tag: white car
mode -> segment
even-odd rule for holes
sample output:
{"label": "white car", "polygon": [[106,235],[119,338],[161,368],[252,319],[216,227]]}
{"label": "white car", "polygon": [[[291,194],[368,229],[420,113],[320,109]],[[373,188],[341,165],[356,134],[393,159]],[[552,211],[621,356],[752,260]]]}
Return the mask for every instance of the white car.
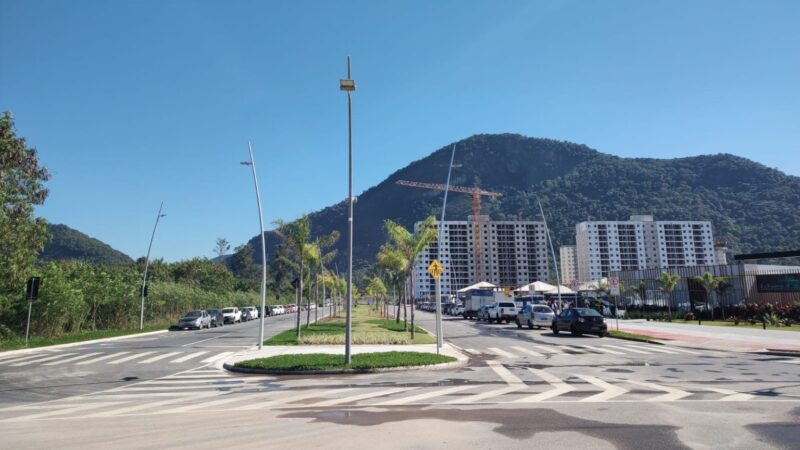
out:
{"label": "white car", "polygon": [[512,302],[496,302],[488,308],[488,317],[487,321],[491,323],[495,321],[498,323],[505,321],[508,323],[517,319],[517,312],[516,305]]}
{"label": "white car", "polygon": [[277,305],[273,306],[273,314],[276,315],[281,315],[285,314],[285,309],[283,305]]}
{"label": "white car", "polygon": [[455,316],[459,316],[463,315],[464,311],[464,306],[462,305],[458,305],[452,308],[452,313],[451,315]]}
{"label": "white car", "polygon": [[223,318],[223,323],[236,323],[242,321],[242,312],[236,307],[227,307],[222,310]]}
{"label": "white car", "polygon": [[259,317],[259,309],[253,306],[247,306],[249,307],[244,307],[244,309],[248,309],[250,314],[250,320],[258,319]]}
{"label": "white car", "polygon": [[527,325],[531,330],[534,326],[541,329],[543,327],[548,328],[552,326],[552,323],[555,317],[554,311],[546,305],[537,305],[527,304],[519,312],[517,316],[516,323],[517,327],[520,328],[524,325]]}

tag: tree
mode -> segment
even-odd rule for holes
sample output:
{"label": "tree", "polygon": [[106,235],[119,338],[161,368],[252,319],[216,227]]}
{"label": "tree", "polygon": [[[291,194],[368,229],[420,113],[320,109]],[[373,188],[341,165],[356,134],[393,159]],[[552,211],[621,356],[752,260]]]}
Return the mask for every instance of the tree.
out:
{"label": "tree", "polygon": [[436,225],[436,219],[432,216],[428,216],[420,225],[420,226],[413,234],[400,225],[390,220],[385,220],[385,228],[394,246],[403,253],[406,262],[404,272],[411,286],[411,339],[415,339],[414,300],[414,280],[413,267],[417,257],[437,236]]}
{"label": "tree", "polygon": [[287,265],[295,269],[299,283],[297,290],[297,298],[296,335],[299,340],[300,334],[301,307],[304,289],[304,280],[307,257],[307,252],[309,248],[309,240],[311,232],[311,221],[307,215],[303,215],[302,217],[292,222],[288,223],[281,221],[276,222],[277,228],[276,233],[284,240],[287,245],[287,256],[280,255]]}
{"label": "tree", "polygon": [[380,310],[379,308],[382,301],[384,297],[388,292],[386,287],[381,278],[377,276],[374,276],[369,279],[365,290],[367,295],[372,296],[375,302],[376,309]]}
{"label": "tree", "polygon": [[[377,255],[378,265],[385,273],[388,281],[395,292],[400,287],[401,294],[403,290],[401,284],[405,268],[407,264],[406,258],[401,251],[390,244],[384,244]],[[400,302],[398,301],[396,307],[396,311],[395,318],[397,324],[400,320]],[[395,300],[399,300],[397,297]]]}
{"label": "tree", "polygon": [[227,251],[230,250],[230,243],[224,238],[217,238],[216,245],[214,249],[214,253],[217,254],[219,263],[225,265],[225,259],[224,257]]}
{"label": "tree", "polygon": [[[327,253],[324,253],[325,250],[335,244],[340,235],[338,231],[334,230],[329,234],[318,238],[311,244],[309,244],[308,258],[309,274],[309,279],[311,279],[311,274],[315,269],[318,276],[325,271],[324,266],[334,259],[338,250],[333,250]],[[310,306],[307,310],[307,325],[310,325]],[[318,286],[318,281],[319,277],[314,277],[315,282],[315,286]],[[310,305],[310,294],[308,304]],[[315,315],[316,317],[316,308]]]}
{"label": "tree", "polygon": [[703,275],[694,277],[694,280],[701,284],[706,292],[707,298],[707,307],[710,303],[711,320],[714,320],[714,309],[716,302],[711,297],[713,292],[717,291],[721,283],[725,281],[725,277],[714,276],[710,272],[706,271]]}
{"label": "tree", "polygon": [[[260,265],[253,262],[253,255],[254,249],[252,244],[248,243],[235,248],[234,253],[227,259],[227,266],[233,274],[235,278],[235,289],[239,291],[259,291],[261,282],[261,269]],[[275,288],[276,295],[280,292]]]}
{"label": "tree", "polygon": [[669,319],[670,321],[672,317],[671,313],[672,293],[680,279],[680,275],[672,275],[668,272],[664,271],[661,276],[661,277],[657,279],[662,291],[666,293],[668,298],[667,302]]}
{"label": "tree", "polygon": [[34,266],[37,253],[42,250],[47,239],[46,223],[44,219],[34,217],[34,206],[43,204],[48,194],[44,184],[50,177],[46,168],[40,166],[36,149],[28,147],[24,138],[15,135],[13,117],[7,112],[0,117],[0,292],[17,293],[22,291],[24,281],[30,274]]}

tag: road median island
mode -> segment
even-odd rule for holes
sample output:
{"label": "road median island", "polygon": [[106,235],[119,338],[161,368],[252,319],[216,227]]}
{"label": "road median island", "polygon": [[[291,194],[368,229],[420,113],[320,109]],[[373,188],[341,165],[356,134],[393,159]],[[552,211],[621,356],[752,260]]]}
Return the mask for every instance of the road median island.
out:
{"label": "road median island", "polygon": [[226,366],[229,370],[253,373],[280,374],[326,374],[349,373],[365,373],[414,368],[434,367],[438,365],[448,365],[458,361],[456,357],[425,352],[401,351],[391,351],[387,352],[361,353],[352,355],[352,364],[347,367],[343,355],[337,354],[316,353],[300,354],[287,354],[241,361]]}
{"label": "road median island", "polygon": [[613,338],[647,343],[651,344],[664,345],[663,343],[656,340],[651,336],[646,335],[614,330],[610,330],[607,332],[607,336]]}

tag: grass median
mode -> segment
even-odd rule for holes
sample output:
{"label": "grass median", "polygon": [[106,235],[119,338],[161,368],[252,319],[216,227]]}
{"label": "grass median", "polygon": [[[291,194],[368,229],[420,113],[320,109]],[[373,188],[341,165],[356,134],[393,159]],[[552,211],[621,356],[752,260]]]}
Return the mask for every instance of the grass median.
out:
{"label": "grass median", "polygon": [[606,335],[613,338],[615,338],[636,341],[647,342],[654,341],[656,338],[646,335],[625,332],[613,330],[609,330]]}
{"label": "grass median", "polygon": [[344,356],[332,354],[304,354],[282,355],[237,362],[234,367],[272,371],[304,372],[309,371],[340,371],[345,370],[366,371],[384,368],[423,366],[447,363],[457,361],[454,357],[429,353],[409,352],[380,352],[378,353],[365,353],[352,355],[352,364],[348,366],[344,364]]}
{"label": "grass median", "polygon": [[[739,329],[763,329],[763,325],[761,321],[756,321],[755,324],[751,324],[747,321],[740,321],[738,325],[731,321],[718,321],[720,320],[710,321],[702,320],[700,324],[695,320],[691,321],[681,320],[674,320],[670,323],[676,324],[702,326],[729,327]],[[796,332],[800,332],[800,326],[794,324],[791,326],[779,325],[767,325],[765,329],[770,330]]]}
{"label": "grass median", "polygon": [[[410,332],[405,330],[403,321],[396,323],[394,319],[386,319],[371,315],[369,306],[361,305],[353,309],[352,320],[352,345],[375,344],[402,345],[411,344],[432,344],[436,342],[435,338],[420,327],[415,327],[415,337],[412,341]],[[345,318],[334,318],[324,320],[313,324],[301,326],[301,338],[297,339],[295,329],[285,331],[265,341],[263,345],[343,345],[345,340]]]}

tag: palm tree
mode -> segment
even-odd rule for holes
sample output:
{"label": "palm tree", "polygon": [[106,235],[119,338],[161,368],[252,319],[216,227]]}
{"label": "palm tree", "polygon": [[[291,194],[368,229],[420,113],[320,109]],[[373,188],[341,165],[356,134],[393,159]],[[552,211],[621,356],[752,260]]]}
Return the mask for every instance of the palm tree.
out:
{"label": "palm tree", "polygon": [[379,276],[374,276],[369,279],[366,288],[366,294],[373,297],[375,300],[376,310],[379,307],[384,295],[387,293],[387,288]]}
{"label": "palm tree", "polygon": [[[384,244],[377,255],[378,265],[383,269],[390,284],[394,290],[400,286],[407,264],[407,260],[401,251],[390,244]],[[398,300],[396,310],[396,323],[400,322],[400,303]]]}
{"label": "palm tree", "polygon": [[[703,275],[694,277],[694,280],[701,284],[705,291],[707,295],[707,304],[711,303],[711,320],[714,321],[714,307],[716,302],[712,298],[712,292],[716,291],[719,287],[721,283],[725,281],[725,277],[714,276],[710,272],[706,271]],[[713,300],[710,303],[709,300]]]}
{"label": "palm tree", "polygon": [[406,259],[405,274],[411,287],[411,339],[415,339],[414,294],[414,277],[413,270],[415,261],[418,256],[437,236],[436,221],[433,216],[428,216],[420,225],[417,231],[412,234],[402,226],[391,220],[385,220],[385,227],[394,246],[402,252]]}
{"label": "palm tree", "polygon": [[311,224],[310,219],[307,215],[303,215],[302,217],[292,222],[288,223],[281,221],[276,221],[277,228],[276,232],[287,244],[288,257],[284,256],[285,263],[297,271],[299,284],[298,288],[297,303],[296,330],[296,335],[299,340],[300,336],[301,305],[303,296],[305,268],[308,256],[309,246],[309,240],[311,232]]}
{"label": "palm tree", "polygon": [[[726,277],[720,277],[722,279],[715,290],[718,297],[718,299],[726,293],[729,290],[733,287],[731,283],[727,281]],[[723,300],[723,304],[721,309],[723,317],[721,318],[724,320],[726,319],[725,314],[725,303]]]}
{"label": "palm tree", "polygon": [[[339,232],[336,229],[329,234],[318,238],[312,243],[306,245],[307,262],[309,269],[308,277],[310,282],[312,278],[312,271],[318,270],[317,274],[321,273],[324,269],[324,265],[328,263],[335,258],[337,251],[333,250],[327,253],[323,253],[325,249],[334,244],[339,239]],[[310,325],[310,294],[307,303],[307,325]],[[313,277],[315,280],[317,277]]]}
{"label": "palm tree", "polygon": [[673,291],[680,279],[680,275],[672,275],[665,270],[657,280],[663,292],[667,293],[668,298],[667,302],[668,310],[669,320],[671,320],[671,304],[672,300],[671,296]]}

